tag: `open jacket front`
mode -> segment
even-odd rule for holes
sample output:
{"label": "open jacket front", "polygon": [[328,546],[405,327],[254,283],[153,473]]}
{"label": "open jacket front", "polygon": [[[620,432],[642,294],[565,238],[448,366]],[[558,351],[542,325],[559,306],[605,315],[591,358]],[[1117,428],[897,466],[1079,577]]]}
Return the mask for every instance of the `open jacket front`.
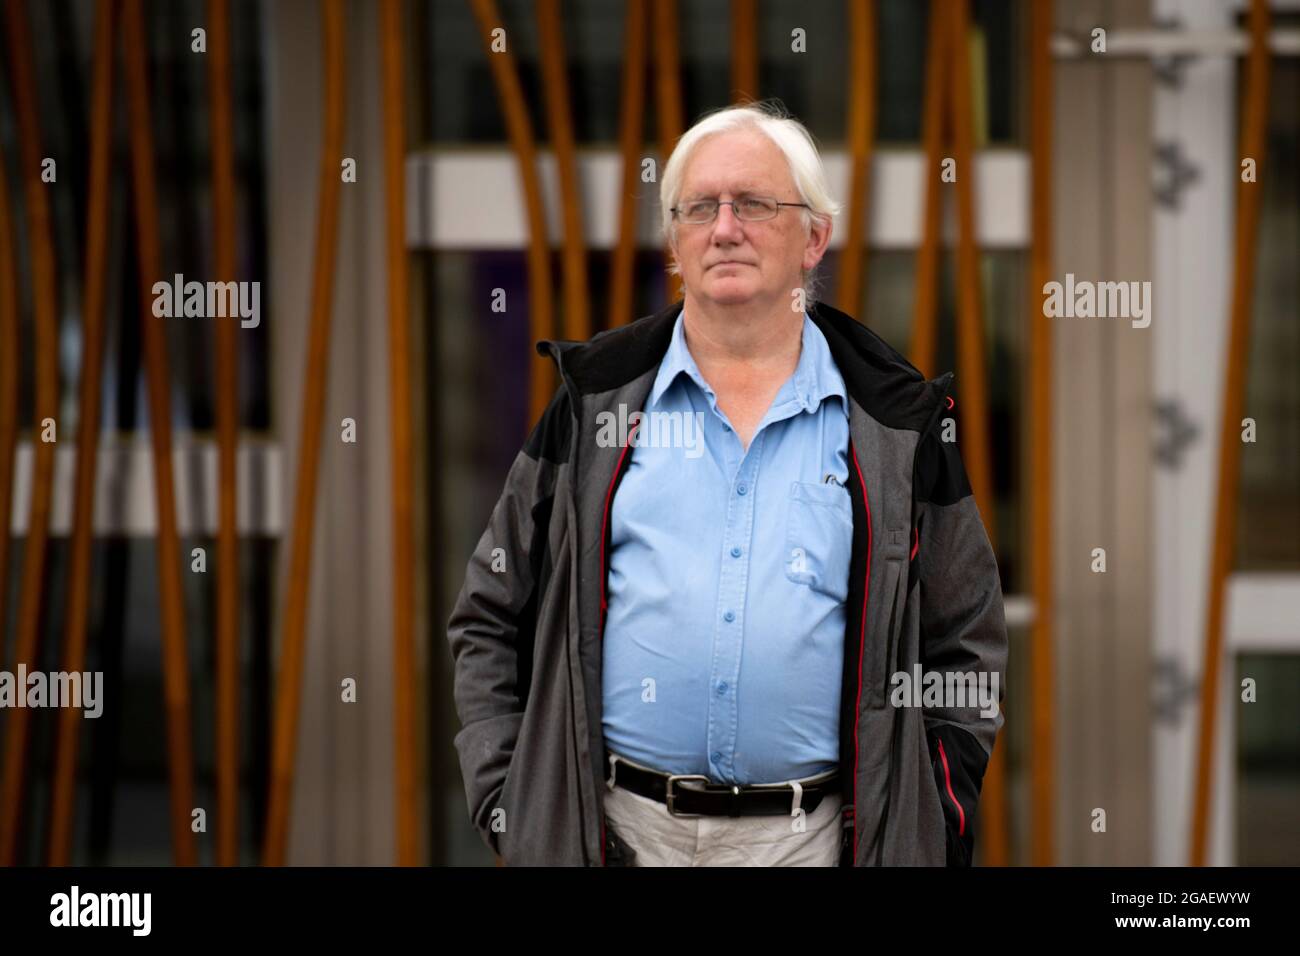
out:
{"label": "open jacket front", "polygon": [[[605,825],[601,674],[610,506],[629,459],[629,446],[603,447],[597,440],[598,414],[642,411],[683,303],[582,342],[543,340],[536,347],[557,362],[562,384],[512,465],[499,500],[471,559],[447,629],[455,663],[455,699],[462,727],[456,738],[471,819],[486,843],[510,865],[615,865],[627,860],[627,849]],[[974,819],[982,778],[1003,717],[982,717],[978,708],[893,706],[890,679],[895,672],[983,674],[1002,688],[1008,642],[997,565],[954,442],[941,440],[952,372],[929,381],[878,336],[845,314],[818,302],[807,311],[825,337],[849,393],[850,477],[854,530],[846,619],[840,721],[840,764],[847,827],[843,865],[967,865],[973,848]]]}

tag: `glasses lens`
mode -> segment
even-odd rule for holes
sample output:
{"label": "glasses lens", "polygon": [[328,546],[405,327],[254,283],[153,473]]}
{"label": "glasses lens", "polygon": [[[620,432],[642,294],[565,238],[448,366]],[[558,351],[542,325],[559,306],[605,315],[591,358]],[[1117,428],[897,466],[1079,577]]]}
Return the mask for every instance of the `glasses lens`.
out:
{"label": "glasses lens", "polygon": [[760,221],[772,218],[776,215],[778,208],[777,200],[759,197],[745,197],[737,202],[735,208],[739,218],[750,221]]}
{"label": "glasses lens", "polygon": [[715,216],[718,206],[716,201],[710,200],[700,200],[685,204],[681,209],[681,218],[688,223],[705,223],[711,221]]}

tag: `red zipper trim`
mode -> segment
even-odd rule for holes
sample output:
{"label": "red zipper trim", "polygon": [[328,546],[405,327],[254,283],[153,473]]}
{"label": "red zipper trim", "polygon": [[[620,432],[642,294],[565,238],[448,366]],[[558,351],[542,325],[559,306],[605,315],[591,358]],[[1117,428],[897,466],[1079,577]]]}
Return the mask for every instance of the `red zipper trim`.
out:
{"label": "red zipper trim", "polygon": [[959,814],[959,835],[964,835],[965,814],[963,809],[955,796],[952,786],[949,766],[943,744],[942,739],[938,739],[938,746],[939,753],[943,766],[947,791],[950,798],[957,809]]}
{"label": "red zipper trim", "polygon": [[[633,429],[628,442],[623,449],[607,490],[602,520],[601,539],[601,591],[599,640],[603,642],[603,634],[607,605],[607,581],[608,571],[605,546],[610,510],[614,488],[622,469],[624,460],[640,422]],[[602,814],[601,825],[601,867],[606,866],[606,843],[605,822]]]}
{"label": "red zipper trim", "polygon": [[[854,715],[854,759],[853,782],[853,805],[856,812],[857,792],[856,788],[859,755],[858,728],[860,721],[862,685],[862,663],[865,646],[865,629],[869,592],[872,545],[871,514],[867,490],[852,441],[850,441],[849,448],[859,480],[867,519],[867,537],[866,574],[865,578],[861,620],[858,662],[858,683]],[[858,832],[855,819],[853,833],[854,862],[856,862],[858,843]]]}

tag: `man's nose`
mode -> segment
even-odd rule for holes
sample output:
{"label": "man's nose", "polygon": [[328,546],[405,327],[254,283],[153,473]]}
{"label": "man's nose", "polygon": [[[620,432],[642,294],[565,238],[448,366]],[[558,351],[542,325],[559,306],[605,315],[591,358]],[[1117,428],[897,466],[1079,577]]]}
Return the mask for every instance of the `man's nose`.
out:
{"label": "man's nose", "polygon": [[735,216],[734,207],[729,205],[719,205],[714,230],[714,237],[729,239],[740,236],[743,232],[740,221]]}

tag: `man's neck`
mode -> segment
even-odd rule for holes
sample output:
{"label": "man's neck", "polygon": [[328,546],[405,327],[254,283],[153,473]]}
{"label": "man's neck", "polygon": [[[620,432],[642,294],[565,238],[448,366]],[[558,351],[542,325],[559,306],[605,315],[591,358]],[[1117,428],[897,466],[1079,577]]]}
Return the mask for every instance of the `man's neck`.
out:
{"label": "man's neck", "polygon": [[801,350],[803,314],[794,312],[783,302],[769,311],[747,305],[733,306],[703,306],[688,294],[685,300],[683,318],[688,349],[705,379],[718,388],[714,379],[759,381],[772,378],[784,381],[797,366]]}

